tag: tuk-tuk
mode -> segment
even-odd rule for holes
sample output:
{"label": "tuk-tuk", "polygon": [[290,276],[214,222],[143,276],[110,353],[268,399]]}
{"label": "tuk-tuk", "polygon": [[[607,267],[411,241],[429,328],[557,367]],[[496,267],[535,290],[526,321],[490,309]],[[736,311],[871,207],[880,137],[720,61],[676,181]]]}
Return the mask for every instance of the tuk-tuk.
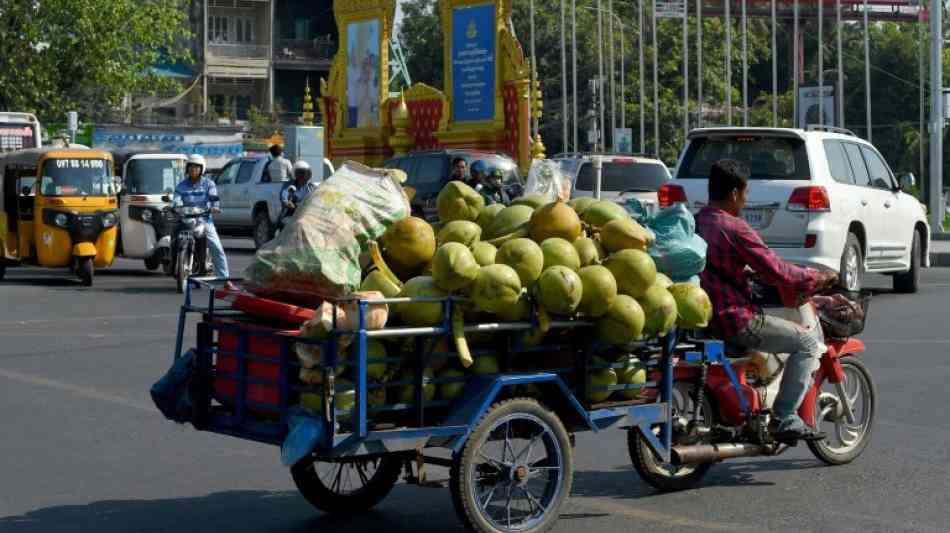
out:
{"label": "tuk-tuk", "polygon": [[77,274],[84,285],[92,285],[95,268],[109,267],[114,261],[118,221],[116,186],[113,175],[113,158],[107,151],[74,148],[49,147],[12,152],[0,159],[0,179],[2,186],[0,203],[0,280],[7,265],[31,265],[55,268],[67,267]]}
{"label": "tuk-tuk", "polygon": [[170,205],[162,200],[163,195],[172,196],[176,185],[185,179],[185,154],[134,153],[127,155],[121,165],[123,186],[119,198],[120,224],[120,256],[128,258],[143,259],[147,269],[154,270],[163,265],[169,266],[170,234],[172,222],[164,208]]}

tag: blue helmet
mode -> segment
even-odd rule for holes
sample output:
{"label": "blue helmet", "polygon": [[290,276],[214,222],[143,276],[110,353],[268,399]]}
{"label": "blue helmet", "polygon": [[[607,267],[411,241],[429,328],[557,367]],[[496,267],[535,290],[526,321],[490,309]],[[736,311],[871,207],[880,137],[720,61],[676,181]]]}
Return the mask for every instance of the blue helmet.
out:
{"label": "blue helmet", "polygon": [[485,162],[481,160],[477,160],[470,164],[470,173],[473,177],[486,175],[490,170],[489,166]]}

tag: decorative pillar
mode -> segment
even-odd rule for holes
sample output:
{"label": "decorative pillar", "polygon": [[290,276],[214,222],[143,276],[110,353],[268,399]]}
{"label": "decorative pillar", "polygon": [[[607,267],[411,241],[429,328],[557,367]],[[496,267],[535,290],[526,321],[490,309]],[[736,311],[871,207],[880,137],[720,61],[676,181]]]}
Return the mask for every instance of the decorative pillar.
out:
{"label": "decorative pillar", "polygon": [[314,126],[314,115],[313,110],[314,110],[309,83],[309,77],[306,77],[305,92],[303,102],[303,109],[302,120],[304,126]]}
{"label": "decorative pillar", "polygon": [[407,154],[409,149],[412,145],[412,138],[408,135],[409,119],[409,113],[405,98],[405,94],[401,90],[398,105],[392,110],[392,123],[395,131],[393,135],[390,139],[390,145],[393,150],[394,156],[398,156]]}

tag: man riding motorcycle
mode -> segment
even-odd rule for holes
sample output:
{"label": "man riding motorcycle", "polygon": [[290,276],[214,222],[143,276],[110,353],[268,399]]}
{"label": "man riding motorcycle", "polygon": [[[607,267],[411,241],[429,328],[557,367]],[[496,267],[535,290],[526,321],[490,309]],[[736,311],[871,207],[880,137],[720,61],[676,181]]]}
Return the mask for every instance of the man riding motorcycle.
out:
{"label": "man riding motorcycle", "polygon": [[752,301],[749,268],[768,285],[793,289],[797,294],[807,296],[834,285],[837,281],[837,274],[797,266],[783,261],[739,215],[745,205],[749,175],[749,168],[740,161],[725,159],[716,162],[711,168],[708,185],[710,203],[696,215],[696,231],[707,243],[707,267],[701,275],[701,283],[713,302],[714,312],[713,328],[717,329],[727,343],[757,351],[789,354],[778,394],[773,405],[773,416],[768,429],[778,441],[819,440],[825,436],[805,424],[797,414],[824,348],[820,328],[808,329],[793,322],[765,314]]}
{"label": "man riding motorcycle", "polygon": [[[177,206],[209,208],[212,215],[220,212],[220,203],[215,183],[210,179],[203,176],[206,165],[204,157],[196,154],[191,154],[186,161],[186,179],[177,185],[174,193],[173,204]],[[227,260],[223,246],[210,216],[207,221],[205,235],[213,264],[216,278],[225,279],[229,278],[229,272]]]}
{"label": "man riding motorcycle", "polygon": [[502,170],[497,168],[489,170],[475,189],[483,196],[486,205],[497,204],[509,205],[511,200],[507,192],[504,187],[503,180],[504,175]]}
{"label": "man riding motorcycle", "polygon": [[278,233],[284,228],[286,220],[293,216],[296,209],[313,191],[315,191],[318,185],[311,181],[312,175],[312,171],[310,166],[306,161],[300,160],[295,163],[293,168],[294,178],[293,182],[286,182],[282,188],[280,195],[281,203],[283,208],[278,221],[277,228]]}

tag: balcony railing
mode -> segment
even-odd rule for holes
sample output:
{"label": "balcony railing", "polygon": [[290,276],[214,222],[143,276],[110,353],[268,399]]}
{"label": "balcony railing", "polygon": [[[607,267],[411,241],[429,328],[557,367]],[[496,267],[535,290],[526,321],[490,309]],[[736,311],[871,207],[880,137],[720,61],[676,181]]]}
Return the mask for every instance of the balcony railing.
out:
{"label": "balcony railing", "polygon": [[274,60],[284,62],[330,61],[337,50],[337,42],[336,44],[329,35],[308,40],[286,39],[279,39],[275,41],[274,50]]}
{"label": "balcony railing", "polygon": [[270,51],[270,46],[266,45],[246,44],[220,43],[208,43],[208,55],[213,57],[235,59],[269,59]]}

